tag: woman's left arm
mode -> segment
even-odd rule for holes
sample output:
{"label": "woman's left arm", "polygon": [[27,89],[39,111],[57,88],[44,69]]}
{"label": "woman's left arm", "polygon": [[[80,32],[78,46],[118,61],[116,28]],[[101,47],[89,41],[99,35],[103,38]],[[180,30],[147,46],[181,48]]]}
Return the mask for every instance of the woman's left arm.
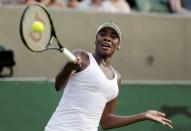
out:
{"label": "woman's left arm", "polygon": [[[149,120],[153,121],[158,122],[170,128],[173,128],[171,124],[172,123],[169,119],[165,118],[165,114],[164,113],[153,110],[151,110],[141,113],[135,115],[127,116],[123,116],[115,115],[112,113],[114,109],[116,101],[116,99],[113,99],[113,100],[107,103],[103,112],[102,117],[100,122],[103,129],[109,129],[121,127],[135,123],[141,121],[145,120]],[[119,77],[118,82],[119,87],[121,83],[121,77]]]}

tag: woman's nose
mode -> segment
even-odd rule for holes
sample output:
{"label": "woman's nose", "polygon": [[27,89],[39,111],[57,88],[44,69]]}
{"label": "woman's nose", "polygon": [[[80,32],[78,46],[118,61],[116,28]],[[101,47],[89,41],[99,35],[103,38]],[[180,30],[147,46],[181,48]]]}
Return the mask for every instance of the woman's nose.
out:
{"label": "woman's nose", "polygon": [[104,39],[105,41],[109,41],[110,42],[111,41],[111,37],[108,35],[106,35]]}

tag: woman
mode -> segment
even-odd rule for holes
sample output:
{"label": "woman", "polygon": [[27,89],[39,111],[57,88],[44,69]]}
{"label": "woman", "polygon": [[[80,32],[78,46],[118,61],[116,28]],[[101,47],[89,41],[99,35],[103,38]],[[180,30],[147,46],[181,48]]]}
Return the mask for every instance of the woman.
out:
{"label": "woman", "polygon": [[49,121],[44,131],[98,131],[99,122],[103,128],[108,129],[125,126],[136,122],[146,120],[150,120],[155,121],[161,123],[166,126],[172,128],[171,121],[165,118],[165,114],[152,110],[135,115],[131,116],[119,116],[112,113],[118,93],[121,82],[121,77],[119,73],[110,65],[112,57],[116,50],[120,50],[121,32],[118,26],[114,23],[110,22],[106,22],[98,28],[95,43],[95,51],[93,54],[81,50],[77,50],[73,53],[77,56],[77,61],[73,62],[67,62],[62,68],[58,74],[56,78],[55,87],[57,91],[64,90],[64,92],[59,104],[56,110]]}

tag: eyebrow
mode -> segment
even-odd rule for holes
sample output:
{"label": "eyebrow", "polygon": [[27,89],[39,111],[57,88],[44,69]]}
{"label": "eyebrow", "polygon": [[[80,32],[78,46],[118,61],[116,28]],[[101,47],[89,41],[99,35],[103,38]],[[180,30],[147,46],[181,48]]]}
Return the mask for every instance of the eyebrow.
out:
{"label": "eyebrow", "polygon": [[112,34],[117,35],[119,37],[118,33],[113,29],[112,28],[108,27],[102,29],[98,32],[100,33],[101,32],[106,32],[107,28],[108,28],[112,29]]}

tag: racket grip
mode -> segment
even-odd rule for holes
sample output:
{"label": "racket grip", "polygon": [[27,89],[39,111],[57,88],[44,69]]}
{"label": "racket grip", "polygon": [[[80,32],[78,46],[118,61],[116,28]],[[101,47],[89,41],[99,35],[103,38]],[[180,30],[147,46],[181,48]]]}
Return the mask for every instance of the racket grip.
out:
{"label": "racket grip", "polygon": [[76,61],[77,57],[76,59],[76,56],[71,53],[67,48],[63,48],[62,50],[64,55],[68,58],[69,61],[74,61],[72,62]]}

